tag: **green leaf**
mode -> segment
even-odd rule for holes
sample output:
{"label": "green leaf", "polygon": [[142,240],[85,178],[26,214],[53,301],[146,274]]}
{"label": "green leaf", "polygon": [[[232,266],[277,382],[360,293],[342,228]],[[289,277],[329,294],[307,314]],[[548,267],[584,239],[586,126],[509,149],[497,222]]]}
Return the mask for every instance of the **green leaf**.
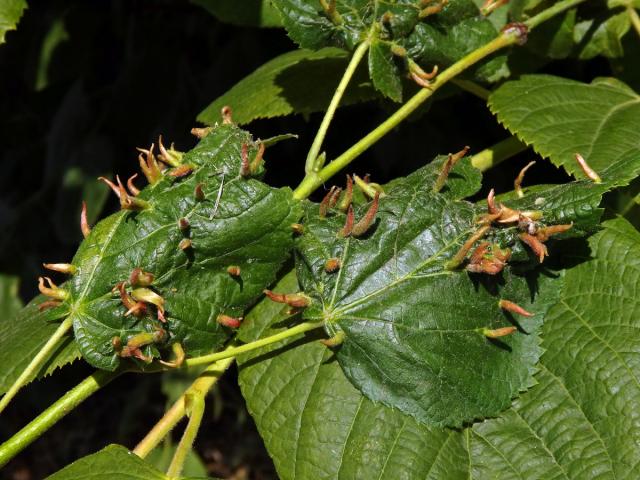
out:
{"label": "green leaf", "polygon": [[0,0],[0,44],[4,43],[6,34],[8,31],[15,30],[20,19],[24,11],[27,7],[27,4],[25,0]]}
{"label": "green leaf", "polygon": [[49,480],[84,480],[88,478],[95,480],[111,480],[116,478],[120,480],[168,480],[167,476],[121,445],[110,445],[98,452],[80,459],[47,478]]}
{"label": "green leaf", "polygon": [[[636,298],[640,298],[640,264],[640,235],[623,219],[605,223],[605,229],[590,239],[593,258],[568,271],[565,278],[549,279],[548,289],[561,291],[561,296],[544,320],[544,353],[535,378],[539,383],[515,401],[499,418],[482,421],[462,430],[428,427],[399,411],[370,401],[348,382],[330,350],[319,344],[294,337],[239,358],[241,389],[281,479],[336,478],[512,479],[543,480],[560,477],[568,480],[634,478],[640,474],[640,450],[636,447],[640,434],[634,421],[640,390],[637,378],[638,350],[636,329],[640,327]],[[284,316],[259,315],[254,320],[261,323],[265,336],[281,330]],[[297,286],[290,284],[289,291],[295,291]]]}
{"label": "green leaf", "polygon": [[402,84],[400,80],[398,67],[396,66],[394,56],[388,43],[377,41],[373,41],[370,47],[368,60],[371,78],[376,89],[380,91],[385,96],[396,102],[402,101]]}
{"label": "green leaf", "polygon": [[[145,459],[146,462],[161,471],[167,470],[175,453],[177,446],[165,440],[160,446],[151,451]],[[187,454],[183,470],[183,476],[206,478],[207,470],[203,462],[199,457],[196,451],[193,449]]]}
{"label": "green leaf", "polygon": [[[303,312],[304,319],[314,321],[323,320],[330,337],[339,332],[345,335],[344,342],[335,354],[346,375],[367,397],[398,409],[432,425],[460,425],[476,418],[496,415],[510,404],[512,398],[531,384],[531,376],[540,354],[537,335],[547,299],[542,299],[533,318],[518,318],[519,332],[494,342],[486,339],[482,330],[511,326],[514,319],[498,307],[498,299],[512,300],[527,309],[536,295],[535,285],[541,281],[529,263],[530,253],[519,241],[516,226],[492,229],[484,239],[503,248],[513,249],[514,268],[506,268],[501,276],[488,278],[468,273],[463,269],[450,270],[446,265],[478,227],[476,219],[484,208],[459,199],[474,194],[479,185],[480,174],[465,161],[458,163],[441,194],[432,189],[445,159],[441,158],[394,184],[380,201],[376,224],[361,238],[338,238],[337,233],[345,222],[345,215],[337,212],[326,218],[319,217],[317,206],[309,206],[304,218],[305,232],[296,242],[296,265],[302,289],[313,299],[312,305]],[[598,207],[602,193],[611,187],[605,183],[596,186],[591,182],[576,182],[572,184],[548,187],[506,204],[513,208],[541,211],[546,225],[574,223],[571,235],[581,235],[594,230],[601,212]],[[341,267],[338,273],[326,273],[324,264],[331,258],[340,258]],[[356,218],[362,218],[369,205],[357,209]]]}
{"label": "green leaf", "polygon": [[[197,120],[208,125],[213,125],[221,120],[220,112],[223,106],[232,106],[234,122],[243,125],[260,118],[270,118],[298,113],[307,114],[326,109],[348,63],[348,52],[334,48],[326,48],[315,52],[307,50],[297,50],[283,54],[266,63],[241,81],[212,103],[198,115]],[[345,105],[371,100],[377,96],[363,71],[358,69],[341,103]]]}
{"label": "green leaf", "polygon": [[271,27],[282,27],[282,22],[279,13],[272,4],[270,0],[243,0],[241,3],[236,0],[191,0],[193,3],[202,7],[221,21],[240,26]]}
{"label": "green leaf", "polygon": [[[38,305],[47,299],[42,296],[38,296],[23,309],[12,315],[3,315],[0,321],[0,394],[5,393],[19,376],[32,359],[41,349],[59,326],[60,313],[55,309],[50,309],[39,311]],[[81,357],[73,338],[69,335],[60,345],[49,360],[26,382],[52,374],[57,369]],[[15,299],[13,309],[18,305]]]}
{"label": "green leaf", "polygon": [[23,306],[19,296],[19,278],[14,276],[4,274],[0,274],[0,318],[7,319],[12,318]]}
{"label": "green leaf", "polygon": [[[580,153],[594,170],[600,173],[609,166],[631,160],[632,165],[640,162],[640,97],[627,86],[616,80],[598,79],[589,84],[547,75],[526,75],[517,80],[507,82],[495,91],[489,99],[490,108],[503,125],[542,156],[547,157],[555,164],[563,167],[570,173],[579,178],[586,178],[574,158],[575,153]],[[635,177],[634,170],[616,172],[619,178],[609,180],[618,180],[621,184]]]}
{"label": "green leaf", "polygon": [[[118,336],[123,347],[142,335],[148,337],[140,346],[142,356],[158,357],[164,350],[168,358],[172,343],[180,342],[189,356],[204,354],[220,347],[230,335],[230,330],[217,322],[218,314],[240,316],[275,278],[276,273],[293,247],[291,224],[300,217],[300,208],[288,188],[274,189],[254,178],[245,178],[239,175],[243,145],[247,145],[250,158],[256,156],[258,147],[247,133],[232,125],[222,125],[212,130],[193,150],[181,157],[184,164],[193,166],[193,172],[182,179],[166,174],[157,183],[142,190],[135,200],[148,202],[148,208],[138,211],[123,210],[98,223],[80,246],[72,262],[77,272],[61,287],[68,292],[68,298],[51,313],[59,317],[68,315],[73,323],[75,339],[84,358],[96,368],[114,370],[123,361],[113,340]],[[150,288],[164,299],[166,323],[162,322],[157,308],[149,303],[143,316],[125,315],[127,309],[114,286],[126,281],[136,267],[152,273],[155,278]],[[241,268],[241,277],[230,276],[226,268],[233,265]],[[205,200],[199,200],[194,193],[196,185],[201,185]],[[178,246],[186,237],[193,243],[184,251]],[[191,226],[185,230],[178,226],[181,218],[186,218]],[[126,283],[127,295],[132,294],[133,287]]]}
{"label": "green leaf", "polygon": [[[444,68],[496,37],[497,31],[490,21],[481,16],[473,0],[450,0],[441,11],[425,16],[420,13],[430,5],[419,0],[402,0],[395,2],[376,0],[343,0],[336,3],[336,13],[325,12],[317,0],[274,0],[274,5],[281,11],[285,28],[291,38],[303,48],[316,49],[328,46],[334,46],[352,50],[367,37],[373,39],[369,62],[370,74],[378,90],[398,102],[400,85],[400,70],[392,68],[394,63],[390,49],[393,44],[399,51],[406,50],[410,59],[429,69],[435,65]],[[472,74],[476,79],[484,81],[495,81],[508,74],[505,55],[497,55],[473,70]]]}
{"label": "green leaf", "polygon": [[622,43],[622,37],[628,32],[631,27],[630,18],[626,11],[615,14],[610,14],[603,18],[588,19],[575,24],[574,37],[575,44],[580,46],[578,54],[578,58],[587,60],[601,55],[611,58],[622,57],[624,54]]}

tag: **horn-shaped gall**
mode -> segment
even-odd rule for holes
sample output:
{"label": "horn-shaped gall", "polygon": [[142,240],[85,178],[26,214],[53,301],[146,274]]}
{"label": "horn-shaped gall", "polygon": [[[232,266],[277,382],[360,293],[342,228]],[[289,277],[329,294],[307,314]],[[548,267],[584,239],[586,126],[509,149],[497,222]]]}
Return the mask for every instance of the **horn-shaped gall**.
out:
{"label": "horn-shaped gall", "polygon": [[454,154],[449,154],[447,159],[444,163],[438,176],[434,184],[433,188],[434,192],[439,192],[444,186],[446,182],[451,171],[457,162],[461,159],[467,154],[470,149],[470,146],[466,146],[461,150]]}
{"label": "horn-shaped gall", "polygon": [[297,293],[284,294],[276,293],[270,290],[264,290],[265,295],[271,300],[275,302],[280,303],[286,304],[292,307],[298,308],[302,308],[307,307],[311,304],[311,298],[301,292]]}
{"label": "horn-shaped gall", "polygon": [[528,317],[532,317],[534,314],[527,311],[523,308],[515,303],[508,300],[502,299],[498,301],[498,305],[501,309],[523,316]]}
{"label": "horn-shaped gall", "polygon": [[87,205],[85,201],[83,201],[82,204],[81,212],[80,217],[80,225],[82,234],[84,238],[87,238],[91,232],[91,229],[88,223],[87,214]]}
{"label": "horn-shaped gall", "polygon": [[601,177],[590,167],[585,159],[579,153],[575,153],[575,159],[585,175],[590,179],[596,183],[601,183],[602,181]]}
{"label": "horn-shaped gall", "polygon": [[522,189],[521,185],[524,179],[525,174],[529,168],[531,168],[537,162],[531,161],[524,167],[520,171],[518,175],[514,181],[514,189],[518,197],[520,198],[524,197],[524,193]]}
{"label": "horn-shaped gall", "polygon": [[77,269],[74,265],[66,263],[43,263],[44,268],[54,271],[66,274],[72,275],[76,273]]}
{"label": "horn-shaped gall", "polygon": [[482,328],[481,332],[485,337],[490,338],[498,338],[510,335],[516,332],[517,328],[514,326],[508,326],[510,327],[505,327],[494,329]]}
{"label": "horn-shaped gall", "polygon": [[219,324],[229,328],[235,329],[240,327],[243,319],[242,317],[232,317],[228,315],[223,314],[219,314],[216,319]]}
{"label": "horn-shaped gall", "polygon": [[[38,288],[41,293],[46,296],[52,299],[56,300],[63,301],[69,298],[69,292],[59,287],[48,277],[39,277],[38,282]],[[45,286],[45,279],[46,281],[48,286]]]}
{"label": "horn-shaped gall", "polygon": [[375,220],[379,205],[380,193],[377,191],[369,208],[365,214],[353,227],[351,231],[351,236],[358,237],[364,235],[368,231],[375,221]]}

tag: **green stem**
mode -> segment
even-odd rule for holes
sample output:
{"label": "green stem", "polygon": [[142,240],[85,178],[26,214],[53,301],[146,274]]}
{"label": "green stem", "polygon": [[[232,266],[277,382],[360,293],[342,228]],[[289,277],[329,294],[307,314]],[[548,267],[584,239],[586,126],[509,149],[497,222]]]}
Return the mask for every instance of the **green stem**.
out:
{"label": "green stem", "polygon": [[52,426],[94,393],[119,376],[123,371],[110,372],[104,371],[97,371],[72,389],[16,434],[0,446],[0,468],[4,465],[45,432]]}
{"label": "green stem", "polygon": [[630,4],[627,7],[627,12],[631,22],[634,28],[640,37],[640,17],[634,7]]}
{"label": "green stem", "polygon": [[356,49],[332,98],[316,135],[306,158],[305,171],[308,175],[316,170],[316,161],[331,122],[350,81],[357,67],[367,51],[371,41],[367,38]]}
{"label": "green stem", "polygon": [[480,152],[471,157],[471,164],[476,168],[484,172],[485,171],[493,167],[519,153],[525,151],[528,147],[515,136],[511,136]]}
{"label": "green stem", "polygon": [[491,91],[474,82],[466,80],[457,79],[453,79],[452,82],[453,83],[460,88],[468,92],[485,101],[487,101],[491,93]]}
{"label": "green stem", "polygon": [[36,376],[42,366],[49,358],[52,352],[57,348],[60,341],[67,333],[71,329],[72,321],[68,316],[60,325],[23,371],[15,382],[11,386],[0,402],[0,413],[3,411],[23,386],[27,384],[30,380]]}
{"label": "green stem", "polygon": [[184,366],[192,366],[212,363],[224,359],[235,357],[240,354],[262,347],[299,334],[305,332],[319,328],[325,323],[321,321],[312,323],[309,322],[300,324],[276,334],[240,346],[228,348],[224,351],[189,359],[184,362]]}
{"label": "green stem", "polygon": [[221,361],[219,361],[207,367],[173,405],[153,428],[135,448],[133,452],[142,458],[144,458],[155,448],[177,424],[184,416],[186,412],[186,405],[185,398],[191,392],[208,392],[229,367],[233,364],[234,358],[230,357]]}
{"label": "green stem", "polygon": [[[385,121],[342,154],[318,172],[306,176],[294,192],[294,198],[299,199],[307,198],[313,191],[345,167],[404,120],[441,87],[464,71],[490,55],[502,49],[518,42],[521,38],[513,28],[502,32],[498,37],[467,55],[439,74],[429,88],[424,88],[410,99]],[[562,12],[587,0],[563,0],[528,20],[523,24],[531,30],[543,22]]]}
{"label": "green stem", "polygon": [[181,438],[167,472],[168,478],[179,478],[182,472],[187,455],[191,450],[201,424],[204,412],[206,391],[193,392],[185,398],[185,403],[189,404],[188,408],[190,412],[189,421]]}

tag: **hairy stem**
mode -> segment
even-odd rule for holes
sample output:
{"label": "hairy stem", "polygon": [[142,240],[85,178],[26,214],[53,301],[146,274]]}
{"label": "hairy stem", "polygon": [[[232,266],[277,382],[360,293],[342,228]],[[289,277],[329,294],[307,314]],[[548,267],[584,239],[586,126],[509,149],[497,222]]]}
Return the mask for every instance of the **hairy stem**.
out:
{"label": "hairy stem", "polygon": [[638,35],[640,36],[640,17],[638,13],[635,9],[630,3],[627,7],[627,12],[631,22]]}
{"label": "hairy stem", "polygon": [[5,409],[10,402],[24,385],[37,375],[41,367],[49,358],[52,353],[58,346],[61,340],[71,328],[72,322],[68,316],[59,326],[54,333],[22,372],[18,378],[11,386],[0,402],[0,413]]}
{"label": "hairy stem", "polygon": [[201,424],[204,412],[206,391],[195,391],[185,398],[185,404],[188,403],[189,417],[189,421],[178,445],[167,472],[168,478],[177,478],[181,475],[187,455],[191,450]]}
{"label": "hairy stem", "polygon": [[119,376],[123,371],[110,372],[104,371],[97,371],[72,389],[16,434],[0,446],[0,468],[4,465],[45,432],[52,426],[94,393]]}
{"label": "hairy stem", "polygon": [[511,136],[480,152],[471,157],[471,164],[476,168],[484,172],[485,171],[512,157],[513,156],[526,150],[529,147],[514,136]]}
{"label": "hairy stem", "polygon": [[[464,71],[490,55],[506,47],[516,44],[520,39],[517,33],[509,28],[493,40],[470,53],[439,74],[429,88],[424,88],[417,93],[381,124],[342,154],[319,171],[306,176],[294,192],[294,198],[301,199],[307,198],[313,191],[349,164],[356,158],[402,122],[441,87]],[[587,0],[562,0],[523,23],[531,30],[545,21],[560,13]]]}
{"label": "hairy stem", "polygon": [[214,363],[205,369],[185,392],[172,406],[145,437],[134,449],[133,452],[142,458],[146,457],[166,436],[180,421],[185,416],[186,410],[185,397],[194,392],[208,392],[228,368],[232,365],[234,358],[230,357]]}
{"label": "hairy stem", "polygon": [[369,48],[370,41],[367,37],[356,49],[332,98],[316,135],[306,158],[305,173],[310,174],[315,171],[316,161],[328,129],[341,100],[354,73],[357,67]]}
{"label": "hairy stem", "polygon": [[224,351],[189,359],[184,362],[185,366],[190,366],[206,364],[233,357],[246,352],[268,345],[298,334],[319,328],[325,323],[321,321],[319,322],[308,322],[300,324],[273,335],[240,346],[228,348]]}

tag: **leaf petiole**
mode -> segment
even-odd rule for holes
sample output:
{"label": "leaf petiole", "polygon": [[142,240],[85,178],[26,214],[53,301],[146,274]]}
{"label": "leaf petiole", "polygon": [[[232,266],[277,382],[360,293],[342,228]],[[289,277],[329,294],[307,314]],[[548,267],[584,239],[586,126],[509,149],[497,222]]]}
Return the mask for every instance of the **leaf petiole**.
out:
{"label": "leaf petiole", "polygon": [[323,320],[318,322],[305,322],[273,335],[242,345],[235,347],[231,347],[219,352],[189,359],[186,360],[183,365],[187,367],[198,365],[209,364],[220,360],[227,359],[282,340],[302,333],[322,327],[324,324]]}
{"label": "leaf petiole", "polygon": [[370,40],[368,37],[357,47],[345,71],[343,76],[336,89],[311,146],[306,159],[305,168],[306,175],[316,171],[316,167],[317,161],[321,147],[335,113],[352,77],[357,67],[369,48]]}

